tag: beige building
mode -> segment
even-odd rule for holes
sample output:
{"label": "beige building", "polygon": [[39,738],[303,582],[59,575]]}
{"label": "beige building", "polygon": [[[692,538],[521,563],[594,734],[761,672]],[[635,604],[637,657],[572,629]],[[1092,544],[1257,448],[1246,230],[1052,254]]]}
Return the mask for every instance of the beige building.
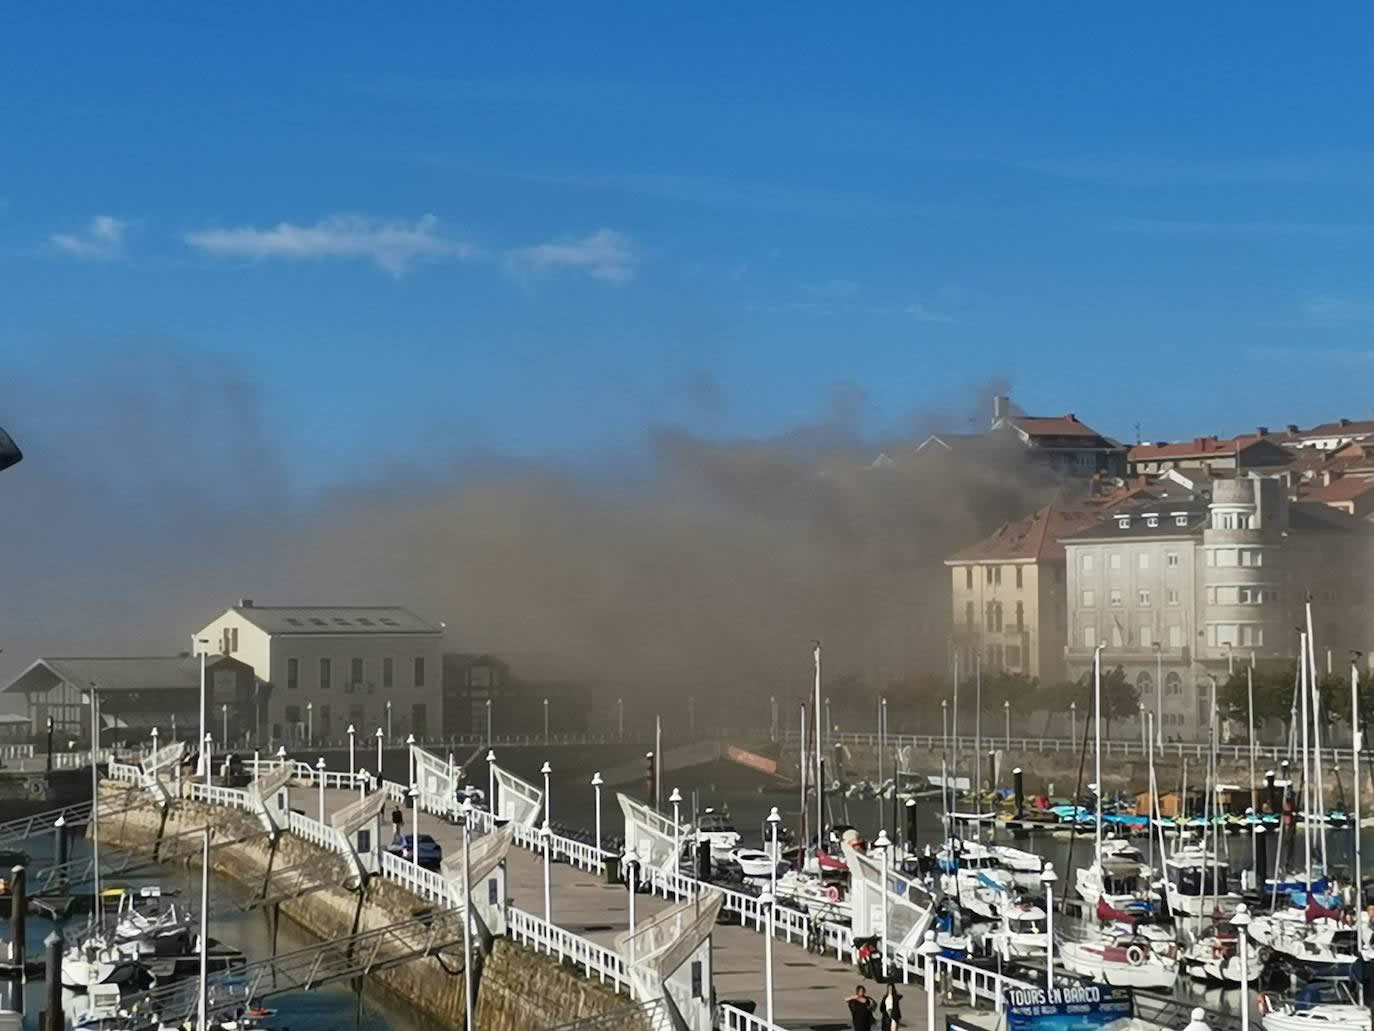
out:
{"label": "beige building", "polygon": [[272,686],[264,725],[274,740],[342,740],[350,723],[361,738],[371,738],[379,727],[397,738],[413,732],[418,737],[439,733],[442,726],[442,630],[403,608],[343,606],[259,606],[245,598],[193,635],[192,652],[229,655],[252,667],[258,677]]}
{"label": "beige building", "polygon": [[1048,681],[1060,679],[1064,671],[1065,612],[1065,555],[1060,538],[1095,521],[1097,514],[1050,504],[1023,520],[1005,524],[989,537],[945,560],[951,576],[952,598],[952,648],[963,670],[971,670],[978,656],[986,669],[1021,673]]}

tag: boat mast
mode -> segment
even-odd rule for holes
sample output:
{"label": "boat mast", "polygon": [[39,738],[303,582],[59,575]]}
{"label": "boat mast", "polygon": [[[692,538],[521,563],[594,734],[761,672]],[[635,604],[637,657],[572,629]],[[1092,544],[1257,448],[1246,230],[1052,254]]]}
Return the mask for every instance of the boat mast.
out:
{"label": "boat mast", "polygon": [[800,707],[800,756],[799,761],[800,783],[799,838],[801,845],[801,853],[799,859],[799,867],[804,866],[807,840],[807,819],[808,807],[807,798],[809,757],[808,750],[808,732],[807,707],[804,700]]}
{"label": "boat mast", "polygon": [[1309,709],[1307,651],[1307,635],[1304,630],[1300,635],[1300,656],[1299,665],[1302,730],[1301,741],[1303,785],[1302,801],[1303,805],[1303,828],[1305,859],[1305,890],[1310,896],[1311,888],[1311,825],[1308,817],[1311,812],[1308,742],[1308,715]]}
{"label": "boat mast", "polygon": [[823,810],[824,786],[821,680],[821,644],[818,640],[813,645],[814,675],[815,739],[816,781],[816,811],[817,815],[816,828],[818,865],[820,853],[823,849],[823,829],[824,825]]}
{"label": "boat mast", "polygon": [[1326,816],[1321,765],[1320,718],[1320,704],[1319,683],[1312,626],[1311,600],[1306,603],[1308,657],[1310,665],[1310,686],[1312,694],[1313,762],[1315,801],[1318,812],[1320,843],[1320,851],[1323,873],[1327,872],[1329,864],[1327,848]]}
{"label": "boat mast", "polygon": [[1103,646],[1099,644],[1094,653],[1094,683],[1095,761],[1096,795],[1095,843],[1096,847],[1095,859],[1101,869],[1102,828],[1103,790],[1101,763],[1101,653]]}
{"label": "boat mast", "polygon": [[[975,668],[976,672],[975,683],[975,745],[971,767],[972,776],[971,781],[974,790],[975,806],[975,816],[981,816],[981,715],[981,653],[976,660]],[[975,839],[979,836],[975,828]]]}
{"label": "boat mast", "polygon": [[1247,709],[1249,752],[1249,771],[1251,794],[1251,807],[1254,818],[1258,819],[1260,810],[1255,775],[1255,752],[1256,746],[1255,735],[1253,689],[1254,654],[1252,651],[1250,664],[1247,670]]}
{"label": "boat mast", "polygon": [[1357,914],[1364,908],[1363,895],[1361,841],[1360,769],[1359,759],[1360,749],[1362,745],[1362,733],[1359,715],[1359,701],[1358,692],[1359,678],[1356,652],[1351,661],[1351,710],[1354,807],[1353,805],[1354,829],[1355,909]]}

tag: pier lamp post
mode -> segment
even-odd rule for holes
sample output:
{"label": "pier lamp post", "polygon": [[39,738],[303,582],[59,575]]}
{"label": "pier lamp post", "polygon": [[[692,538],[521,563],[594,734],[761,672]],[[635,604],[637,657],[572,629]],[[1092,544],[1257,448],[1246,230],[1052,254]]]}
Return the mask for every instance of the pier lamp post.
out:
{"label": "pier lamp post", "polygon": [[1071,736],[1072,750],[1077,752],[1076,723],[1076,701],[1071,701],[1070,705],[1071,719]]}
{"label": "pier lamp post", "polygon": [[601,788],[604,782],[598,770],[593,776],[591,782],[595,792],[595,831],[598,856],[602,855],[602,820],[601,797]]}
{"label": "pier lamp post", "polygon": [[489,769],[488,809],[493,821],[492,829],[495,830],[494,821],[498,815],[495,779],[495,766],[496,756],[494,750],[489,748],[486,757]]}
{"label": "pier lamp post", "polygon": [[935,940],[936,936],[934,930],[926,930],[922,942],[917,951],[922,960],[924,971],[924,984],[926,996],[926,1017],[928,1029],[935,1029],[935,974],[936,960],[941,950]]}
{"label": "pier lamp post", "polygon": [[1010,751],[1010,700],[1004,699],[1003,707],[1004,709],[1005,733],[1005,749],[1008,754]]}
{"label": "pier lamp post", "polygon": [[369,774],[366,768],[360,768],[357,772],[355,779],[357,784],[360,802],[364,800],[369,779]]}
{"label": "pier lamp post", "polygon": [[319,822],[323,825],[325,822],[325,761],[322,756],[317,758],[316,768],[318,783],[319,805]]}
{"label": "pier lamp post", "polygon": [[375,733],[376,743],[376,751],[377,757],[376,770],[379,780],[382,776],[383,741],[384,735],[382,728],[378,727]]}
{"label": "pier lamp post", "polygon": [[412,815],[411,820],[411,854],[412,862],[416,869],[416,874],[418,879],[419,865],[418,853],[420,836],[418,822],[421,810],[419,786],[413,782],[409,787],[408,795],[411,800]]}
{"label": "pier lamp post", "polygon": [[386,736],[389,741],[393,738],[392,711],[392,702],[388,699],[385,704],[386,724]]}
{"label": "pier lamp post", "polygon": [[544,918],[547,924],[552,924],[551,905],[551,844],[552,834],[548,820],[546,818],[541,829],[542,842],[544,854],[543,876]]}
{"label": "pier lamp post", "polygon": [[549,743],[549,700],[546,696],[543,700],[543,712],[544,732],[543,737],[545,746]]}
{"label": "pier lamp post", "polygon": [[53,768],[53,750],[54,720],[53,716],[47,716],[47,746],[46,767],[48,772],[51,772]]}
{"label": "pier lamp post", "polygon": [[306,707],[307,715],[307,746],[313,745],[313,702],[308,702]]}
{"label": "pier lamp post", "polygon": [[347,728],[347,733],[349,745],[349,769],[350,779],[354,778],[356,773],[355,740],[356,731],[354,726],[351,722]]}
{"label": "pier lamp post", "polygon": [[884,980],[887,976],[888,958],[888,898],[891,842],[885,829],[881,829],[873,843],[873,847],[881,851],[882,861],[881,910],[881,970]]}
{"label": "pier lamp post", "polygon": [[212,735],[207,732],[203,738],[201,754],[203,758],[206,770],[205,779],[205,784],[208,786],[210,782],[212,769],[211,760],[213,753],[213,742]]}
{"label": "pier lamp post", "polygon": [[542,765],[540,771],[543,776],[544,792],[544,806],[545,826],[549,825],[551,821],[551,805],[550,784],[551,766],[546,760]]}
{"label": "pier lamp post", "polygon": [[1251,920],[1247,905],[1243,902],[1238,904],[1230,922],[1236,927],[1238,940],[1237,951],[1240,959],[1241,1003],[1241,1031],[1249,1031],[1248,940],[1248,930]]}
{"label": "pier lamp post", "polygon": [[[158,743],[159,733],[158,729],[155,725],[151,730],[152,748],[152,753],[155,755],[158,749]],[[49,717],[49,723],[50,725],[49,732],[51,735],[51,717]]]}
{"label": "pier lamp post", "polygon": [[675,786],[668,799],[673,804],[674,824],[674,871],[678,871],[680,860],[680,805],[682,801],[682,797],[679,791]]}
{"label": "pier lamp post", "polygon": [[492,700],[489,696],[485,701],[487,734],[486,734],[488,747],[490,748],[493,742],[492,719]]}
{"label": "pier lamp post", "polygon": [[770,890],[776,899],[777,875],[777,869],[779,861],[778,830],[781,819],[778,809],[775,805],[771,810],[766,820],[770,827],[771,847]]}
{"label": "pier lamp post", "polygon": [[1057,879],[1052,863],[1047,862],[1040,875],[1040,880],[1045,889],[1046,903],[1046,986],[1048,991],[1053,988],[1053,949],[1054,945],[1053,930],[1053,886]]}
{"label": "pier lamp post", "polygon": [[414,751],[415,739],[413,733],[408,733],[405,743],[407,747],[409,776],[408,783],[414,785],[417,781],[416,764]]}
{"label": "pier lamp post", "polygon": [[623,701],[623,697],[617,697],[617,709],[618,737],[623,742],[624,736]]}
{"label": "pier lamp post", "polygon": [[473,1028],[473,993],[474,989],[472,973],[470,843],[471,824],[474,810],[470,797],[464,799],[462,807],[463,823],[463,907],[465,959],[464,963],[465,995],[465,1028]]}
{"label": "pier lamp post", "polygon": [[287,752],[283,743],[279,747],[276,753],[276,757],[278,761],[278,766],[284,766],[286,762]]}
{"label": "pier lamp post", "polygon": [[222,742],[227,749],[229,743],[228,724],[227,707],[227,703],[221,703],[222,723]]}
{"label": "pier lamp post", "polygon": [[770,892],[765,892],[759,897],[759,902],[766,915],[764,954],[765,963],[764,968],[765,1005],[766,1019],[770,1027],[774,1025],[774,988],[773,965],[774,910],[775,896]]}
{"label": "pier lamp post", "polygon": [[[199,673],[199,700],[198,711],[199,727],[198,740],[207,737],[206,656],[209,640],[202,638],[197,640],[200,654]],[[202,751],[198,760],[197,775],[203,777],[207,785],[210,774],[209,757]]]}

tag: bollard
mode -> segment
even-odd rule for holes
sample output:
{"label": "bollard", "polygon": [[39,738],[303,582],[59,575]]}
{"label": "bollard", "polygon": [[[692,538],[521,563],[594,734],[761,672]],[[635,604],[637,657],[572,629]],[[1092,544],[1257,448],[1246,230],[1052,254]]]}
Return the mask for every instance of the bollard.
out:
{"label": "bollard", "polygon": [[1013,768],[1013,784],[1016,814],[1019,819],[1024,816],[1024,785],[1023,772],[1020,767]]}
{"label": "bollard", "polygon": [[1269,802],[1269,811],[1273,813],[1279,813],[1281,808],[1275,783],[1276,779],[1273,769],[1265,772],[1265,780]]}
{"label": "bollard", "polygon": [[908,851],[914,855],[917,845],[917,806],[914,798],[909,798],[906,802],[906,839]]}
{"label": "bollard", "polygon": [[26,871],[23,865],[15,865],[11,871],[10,961],[16,967],[16,1001],[15,1008],[18,1012],[23,1013],[23,995],[26,931],[27,896]]}
{"label": "bollard", "polygon": [[1256,870],[1256,888],[1263,895],[1266,883],[1268,866],[1267,847],[1267,835],[1264,826],[1257,826],[1253,835]]}
{"label": "bollard", "polygon": [[46,956],[46,1007],[41,1027],[49,1031],[65,1031],[65,1019],[62,1007],[62,965],[63,943],[62,938],[53,931],[44,940]]}

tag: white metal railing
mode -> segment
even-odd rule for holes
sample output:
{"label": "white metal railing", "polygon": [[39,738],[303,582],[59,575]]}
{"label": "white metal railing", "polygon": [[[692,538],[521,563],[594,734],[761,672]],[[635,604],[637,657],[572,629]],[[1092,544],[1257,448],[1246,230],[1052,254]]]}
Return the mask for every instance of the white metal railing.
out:
{"label": "white metal railing", "polygon": [[111,779],[134,783],[138,783],[141,779],[141,769],[136,765],[112,761],[108,764],[108,775]]}
{"label": "white metal railing", "polygon": [[239,789],[214,784],[192,783],[190,789],[190,797],[194,800],[236,808],[245,809],[249,808],[246,791]]}
{"label": "white metal railing", "polygon": [[508,912],[508,926],[511,939],[548,954],[582,967],[587,978],[595,977],[602,983],[611,983],[616,991],[630,994],[630,983],[623,959],[616,953],[597,944],[586,938],[547,922],[534,915],[511,905]]}
{"label": "white metal railing", "polygon": [[33,758],[35,753],[33,744],[8,743],[0,745],[0,759],[16,759]]}
{"label": "white metal railing", "polygon": [[[604,871],[604,854],[594,846],[555,834],[550,834],[550,860],[557,860],[561,857],[571,865],[589,872],[600,873]],[[514,823],[513,843],[542,856],[544,849],[544,833],[542,829]]]}
{"label": "white metal railing", "polygon": [[255,776],[280,769],[283,765],[294,768],[295,780],[317,787],[322,777],[326,788],[355,789],[362,778],[361,773],[338,770],[320,770],[306,761],[270,759],[246,760],[243,764],[244,768]]}
{"label": "white metal railing", "polygon": [[[980,738],[961,735],[957,740],[959,751],[971,751],[977,746],[1020,752],[1049,753],[1077,753],[1083,746],[1083,739],[1020,737],[991,733]],[[934,735],[887,734],[886,747],[893,749],[909,745],[918,750],[937,751],[956,748],[956,738]],[[1156,754],[1171,757],[1206,758],[1210,750],[1205,742],[1167,742],[1155,748]],[[1145,751],[1137,733],[1134,739],[1102,741],[1103,757],[1144,757]],[[826,741],[832,746],[836,743],[876,748],[879,741],[877,733],[831,732]],[[1256,761],[1276,764],[1288,756],[1286,746],[1257,744],[1255,748]],[[1219,757],[1240,760],[1248,759],[1251,747],[1245,743],[1217,744],[1216,753]],[[1324,752],[1333,759],[1349,761],[1352,756],[1350,748],[1328,748]],[[782,736],[787,743],[797,744],[800,736],[799,731],[785,731]],[[1093,742],[1089,740],[1087,749],[1092,750]]]}
{"label": "white metal railing", "polygon": [[329,851],[337,851],[338,841],[333,829],[315,819],[292,809],[289,814],[288,828],[294,834],[301,838]]}
{"label": "white metal railing", "polygon": [[724,1031],[785,1031],[779,1025],[771,1023],[762,1017],[751,1014],[727,1003],[721,1003],[717,1008],[716,1027]]}
{"label": "white metal railing", "polygon": [[420,897],[445,905],[453,904],[445,881],[441,874],[416,865],[413,861],[384,850],[381,854],[381,868],[383,875]]}

